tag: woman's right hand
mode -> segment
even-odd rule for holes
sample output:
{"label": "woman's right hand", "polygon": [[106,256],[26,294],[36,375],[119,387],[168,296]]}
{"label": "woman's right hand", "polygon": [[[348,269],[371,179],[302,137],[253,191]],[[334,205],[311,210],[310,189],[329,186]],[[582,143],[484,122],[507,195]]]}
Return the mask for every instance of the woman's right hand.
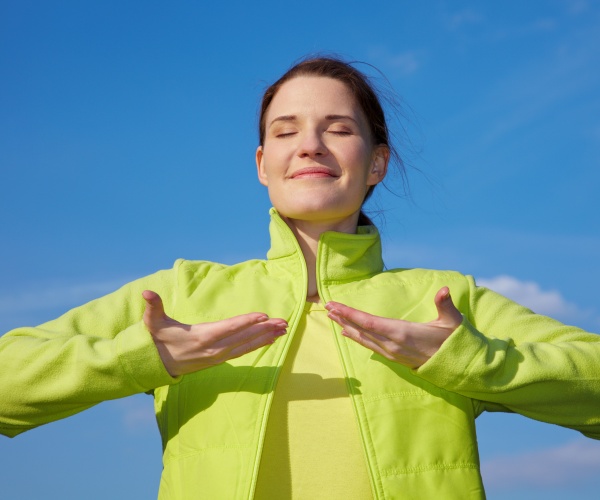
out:
{"label": "woman's right hand", "polygon": [[163,363],[169,374],[173,377],[190,373],[213,366],[273,343],[280,336],[286,333],[287,321],[277,318],[271,319],[264,313],[250,313],[215,322],[200,323],[191,325],[181,323],[166,315],[160,295],[147,289],[142,294],[146,304],[143,320],[155,343]]}

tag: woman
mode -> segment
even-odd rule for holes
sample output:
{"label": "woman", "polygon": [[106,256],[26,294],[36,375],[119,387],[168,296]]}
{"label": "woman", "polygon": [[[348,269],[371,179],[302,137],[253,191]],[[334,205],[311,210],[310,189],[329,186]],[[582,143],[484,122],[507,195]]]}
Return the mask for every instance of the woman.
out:
{"label": "woman", "polygon": [[599,337],[536,314],[486,289],[476,287],[472,279],[458,273],[417,269],[384,271],[378,234],[360,209],[376,185],[384,179],[392,153],[384,113],[365,76],[343,61],[319,58],[299,63],[268,89],[263,99],[256,159],[259,181],[267,187],[274,207],[270,227],[272,242],[267,259],[226,266],[209,262],[177,261],[173,269],[144,278],[39,327],[14,330],[0,340],[0,373],[4,394],[0,414],[0,430],[9,437],[47,422],[68,416],[104,400],[152,390],[165,453],[160,498],[483,498],[473,419],[483,411],[510,411],[575,429],[591,437],[600,438]]}

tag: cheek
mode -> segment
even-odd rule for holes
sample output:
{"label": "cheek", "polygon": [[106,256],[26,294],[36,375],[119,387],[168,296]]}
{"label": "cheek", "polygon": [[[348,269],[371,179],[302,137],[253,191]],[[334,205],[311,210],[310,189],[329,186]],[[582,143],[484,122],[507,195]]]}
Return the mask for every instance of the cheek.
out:
{"label": "cheek", "polygon": [[264,166],[265,171],[268,173],[274,173],[279,172],[285,169],[286,165],[286,161],[289,156],[283,148],[279,147],[269,146],[271,147],[265,147],[263,151],[263,157],[262,161]]}
{"label": "cheek", "polygon": [[368,164],[372,154],[372,148],[364,140],[360,139],[361,140],[350,141],[344,144],[339,145],[338,154],[345,158],[346,162],[356,165],[364,165]]}
{"label": "cheek", "polygon": [[357,145],[351,149],[345,151],[345,161],[349,169],[351,169],[354,175],[359,178],[365,179],[372,168],[370,149],[361,145]]}

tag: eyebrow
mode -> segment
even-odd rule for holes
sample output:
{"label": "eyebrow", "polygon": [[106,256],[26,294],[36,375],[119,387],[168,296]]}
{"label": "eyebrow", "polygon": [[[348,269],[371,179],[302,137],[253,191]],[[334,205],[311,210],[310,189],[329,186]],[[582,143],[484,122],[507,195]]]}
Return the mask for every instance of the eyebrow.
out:
{"label": "eyebrow", "polygon": [[348,115],[328,115],[324,118],[326,118],[326,120],[334,120],[347,119],[357,123],[357,121],[352,117]]}
{"label": "eyebrow", "polygon": [[269,127],[278,121],[283,121],[285,122],[294,121],[298,118],[297,117],[296,115],[284,115],[277,117],[272,120],[269,125]]}
{"label": "eyebrow", "polygon": [[[270,122],[269,127],[273,125],[276,121],[292,122],[297,120],[297,115],[282,115],[275,118]],[[343,115],[331,114],[325,116],[325,120],[330,121],[344,119],[350,120],[358,124],[358,122],[352,117],[348,115]]]}

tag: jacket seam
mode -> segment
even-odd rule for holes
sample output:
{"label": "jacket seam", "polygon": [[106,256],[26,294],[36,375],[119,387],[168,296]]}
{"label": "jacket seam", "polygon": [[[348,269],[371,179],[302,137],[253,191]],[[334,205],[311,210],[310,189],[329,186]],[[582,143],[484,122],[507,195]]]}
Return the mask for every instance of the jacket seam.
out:
{"label": "jacket seam", "polygon": [[[375,494],[375,498],[378,498],[379,494],[384,491],[379,468],[377,461],[377,457],[373,445],[372,435],[363,398],[352,391],[349,391],[350,396],[357,410],[358,426],[360,432],[367,449],[367,465],[371,472],[371,477],[376,487]],[[351,357],[346,351],[345,356],[342,352],[342,360],[346,368],[346,372],[349,376],[355,373]],[[345,338],[338,339],[338,346],[344,350],[348,349],[345,343]]]}
{"label": "jacket seam", "polygon": [[[410,287],[414,285],[421,285],[438,281],[441,275],[446,273],[440,272],[440,275],[430,277],[421,279],[414,279],[406,280],[401,282],[395,283],[393,279],[379,281],[379,282],[375,284],[370,282],[364,284],[364,288],[360,291],[365,291],[371,289],[380,288],[387,285],[392,285],[396,287]],[[336,296],[340,296],[351,295],[356,296],[357,291],[354,289],[336,291]],[[396,274],[391,271],[384,271],[381,273],[377,273],[370,275],[365,275],[365,279],[375,276],[391,275]],[[350,283],[357,283],[356,279],[345,281],[329,281],[330,284],[340,285]],[[447,279],[444,275],[445,280],[459,281],[461,277],[459,276],[453,276],[452,273],[447,273]]]}
{"label": "jacket seam", "polygon": [[[473,280],[465,277],[463,278],[467,281],[468,299],[467,303],[468,305],[468,309],[466,317],[469,325],[465,327],[468,331],[469,335],[474,334],[470,331],[470,327],[476,330],[478,330],[474,324],[474,320],[472,302],[474,294],[473,293],[473,286],[476,286]],[[482,356],[485,356],[486,352],[478,352],[472,357],[467,365],[464,370],[465,373],[471,373],[471,368],[476,359]],[[488,338],[485,342],[489,342]]]}
{"label": "jacket seam", "polygon": [[170,453],[165,455],[164,460],[166,462],[177,461],[185,459],[208,452],[219,450],[241,450],[253,448],[253,445],[249,444],[247,445],[233,445],[215,446],[211,446],[200,448],[188,453],[182,454],[174,454]]}
{"label": "jacket seam", "polygon": [[400,475],[424,473],[424,472],[439,471],[463,469],[473,469],[478,470],[479,468],[478,464],[466,462],[462,463],[447,463],[435,464],[424,466],[409,467],[402,469],[387,469],[380,471],[382,476],[387,477]]}
{"label": "jacket seam", "polygon": [[[111,348],[115,354],[117,362],[121,369],[133,383],[136,387],[138,392],[142,393],[148,390],[148,388],[144,387],[137,378],[135,370],[130,370],[129,365],[127,361],[122,355],[121,350],[121,346],[122,342],[121,339],[120,334],[126,330],[122,330],[117,335],[114,340]],[[127,327],[129,328],[140,323],[139,322]]]}
{"label": "jacket seam", "polygon": [[[351,387],[348,387],[349,396],[353,404],[359,431],[364,448],[367,468],[373,490],[374,498],[385,497],[381,475],[379,473],[379,469],[368,420],[366,413],[365,405],[360,395],[355,394]],[[348,353],[348,348],[345,338],[335,334],[337,330],[332,323],[335,341],[346,377],[352,376],[355,372],[351,357]],[[328,262],[328,255],[323,249],[323,245],[319,242],[317,253],[317,284],[322,292],[322,300],[329,301],[332,297],[326,281],[321,279],[320,274],[320,263],[324,262],[324,267],[327,268]]]}
{"label": "jacket seam", "polygon": [[[203,382],[208,379],[213,380],[223,380],[227,379],[234,380],[238,380],[240,375],[230,374],[223,375],[211,374],[203,374],[202,380]],[[252,373],[248,373],[247,379],[255,381],[263,381],[272,378],[272,375],[268,374],[254,375]],[[183,385],[181,386],[191,383],[197,383],[199,382],[195,379],[189,377],[187,378],[183,378],[179,385]]]}
{"label": "jacket seam", "polygon": [[[254,497],[260,471],[260,465],[262,460],[267,427],[274,397],[274,391],[282,368],[296,333],[304,307],[304,301],[299,300],[295,310],[292,323],[286,336],[286,342],[282,349],[276,362],[277,370],[273,379],[270,392],[266,397],[265,405],[262,414],[262,418],[257,419],[257,423],[254,432],[257,437],[258,445],[254,456],[253,465],[250,472],[248,492],[249,498]],[[287,256],[279,257],[282,259],[293,261],[297,260],[300,251],[299,244],[295,242],[295,252]],[[306,298],[307,269],[305,265],[301,262],[300,269],[304,283],[303,288],[303,294]],[[278,230],[282,233],[282,229],[278,227]]]}
{"label": "jacket seam", "polygon": [[431,395],[425,391],[402,391],[404,392],[389,393],[371,396],[362,398],[363,402],[368,403],[388,399],[400,398],[421,397],[426,397]]}

